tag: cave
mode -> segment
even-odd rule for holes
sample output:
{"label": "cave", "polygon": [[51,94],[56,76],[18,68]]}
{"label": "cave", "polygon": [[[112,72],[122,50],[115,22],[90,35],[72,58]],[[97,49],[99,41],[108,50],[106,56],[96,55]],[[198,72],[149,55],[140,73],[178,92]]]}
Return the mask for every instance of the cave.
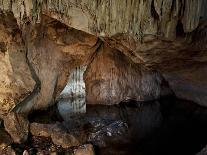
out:
{"label": "cave", "polygon": [[115,0],[111,1],[105,0],[55,0],[51,1],[37,0],[17,0],[13,1],[4,0],[0,2],[0,155],[127,155],[207,155],[207,86],[206,82],[207,68],[207,58],[206,54],[207,48],[207,23],[207,2],[203,0],[173,0],[169,1],[161,0]]}

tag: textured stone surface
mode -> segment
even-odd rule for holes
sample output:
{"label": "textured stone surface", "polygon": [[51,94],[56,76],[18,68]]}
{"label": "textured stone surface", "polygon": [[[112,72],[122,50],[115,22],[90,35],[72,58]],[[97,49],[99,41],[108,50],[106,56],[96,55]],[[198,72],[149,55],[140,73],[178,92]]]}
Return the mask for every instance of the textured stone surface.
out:
{"label": "textured stone surface", "polygon": [[180,19],[184,27],[185,32],[190,32],[195,29],[198,25],[200,17],[204,17],[204,11],[207,5],[206,5],[205,1],[201,0],[196,1],[192,0],[174,1],[170,0],[164,1],[166,0],[136,0],[138,1],[130,0],[122,0],[120,1],[116,0],[112,1],[104,0],[97,1],[85,0],[60,0],[49,1],[33,0],[24,1],[26,0],[11,1],[3,0],[0,4],[0,8],[5,11],[12,11],[20,24],[23,24],[25,20],[25,17],[34,22],[41,22],[41,13],[45,14],[59,20],[67,25],[87,32],[94,33],[104,36],[110,36],[114,35],[118,33],[126,33],[131,34],[135,37],[140,38],[147,34],[159,35],[171,38],[175,36],[175,29],[177,24]]}
{"label": "textured stone surface", "polygon": [[141,65],[133,63],[130,59],[120,52],[107,46],[108,45],[102,45],[99,49],[96,56],[92,62],[88,67],[84,76],[86,84],[86,91],[87,95],[86,98],[88,104],[117,104],[123,101],[128,100],[147,101],[156,99],[160,97],[161,91],[162,77],[156,72],[150,71],[144,68]]}
{"label": "textured stone surface", "polygon": [[47,17],[45,17],[41,24],[37,24],[34,28],[32,25],[25,27],[24,32],[24,36],[27,43],[27,47],[28,51],[27,55],[30,63],[31,68],[33,68],[33,75],[36,82],[36,87],[31,95],[29,100],[22,102],[15,107],[14,111],[19,112],[28,112],[34,109],[41,109],[46,108],[50,105],[52,105],[66,85],[68,80],[68,77],[73,69],[77,66],[87,64],[91,56],[94,52],[93,46],[96,46],[97,38],[93,36],[77,30],[69,28],[57,21]]}
{"label": "textured stone surface", "polygon": [[[91,72],[86,74],[91,77],[87,79],[87,100],[89,103],[114,104],[127,99],[134,99],[140,101],[144,101],[158,98],[161,94],[160,83],[160,78],[156,71],[145,71],[145,68],[152,68],[158,70],[162,73],[171,72],[172,68],[180,68],[206,62],[206,23],[207,16],[206,12],[207,4],[206,0],[136,0],[116,0],[112,1],[104,0],[97,1],[85,0],[55,0],[51,1],[33,0],[20,0],[12,1],[2,0],[0,3],[1,24],[2,38],[0,38],[0,48],[1,52],[0,59],[2,76],[0,82],[0,102],[2,106],[0,113],[0,118],[13,108],[13,111],[27,113],[35,109],[41,109],[46,108],[55,102],[66,84],[70,73],[77,66],[89,64],[91,60],[94,60],[87,70],[90,70],[92,65],[100,56],[98,48],[101,43],[97,36],[108,45],[121,51],[124,55],[119,54],[115,54],[114,50],[106,48],[114,55],[118,57],[113,61],[120,65],[115,72],[108,66],[102,65],[103,71],[100,75],[103,79],[99,79],[100,67],[96,67],[95,73],[97,77],[93,77]],[[92,83],[96,83],[95,89],[91,91]],[[135,63],[140,65],[145,67],[136,67]],[[205,97],[199,97],[199,100],[205,100]],[[8,52],[13,50],[23,52]],[[131,64],[133,69],[128,69]],[[124,59],[125,64],[120,62]],[[124,54],[128,57],[126,61]],[[113,75],[120,77],[116,79]],[[104,72],[108,72],[106,76]]]}
{"label": "textured stone surface", "polygon": [[21,33],[17,25],[15,20],[12,16],[11,14],[3,15],[0,14],[0,107],[1,105],[0,112],[0,117],[3,117],[13,108],[28,95],[31,93],[35,84],[34,80],[33,80],[28,66],[26,61],[24,44],[21,37]]}
{"label": "textured stone surface", "polygon": [[18,143],[22,143],[26,141],[28,137],[29,127],[29,122],[25,116],[25,115],[13,113],[14,112],[10,113],[5,117],[4,122],[5,130],[9,133],[12,138],[14,142]]}
{"label": "textured stone surface", "polygon": [[74,149],[74,154],[77,155],[95,155],[94,148],[93,150],[93,145],[91,144],[86,144],[81,146],[79,146],[75,151]]}
{"label": "textured stone surface", "polygon": [[55,132],[57,133],[52,133],[51,137],[54,144],[62,146],[63,148],[67,148],[80,145],[80,143],[77,138],[76,139],[73,135],[65,133],[59,132]]}
{"label": "textured stone surface", "polygon": [[65,128],[59,123],[53,124],[47,124],[31,123],[30,127],[30,131],[33,136],[51,137],[52,140],[54,144],[59,145],[57,146],[62,146],[64,148],[68,148],[74,146],[78,146],[80,143],[77,138],[72,135],[73,134],[67,133],[67,132]]}

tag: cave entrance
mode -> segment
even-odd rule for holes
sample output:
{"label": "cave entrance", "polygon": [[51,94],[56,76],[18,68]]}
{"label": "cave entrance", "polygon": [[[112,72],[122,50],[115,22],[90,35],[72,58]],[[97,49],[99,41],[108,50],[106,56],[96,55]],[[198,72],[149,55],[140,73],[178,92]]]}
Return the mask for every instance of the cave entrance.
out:
{"label": "cave entrance", "polygon": [[86,69],[86,66],[78,66],[70,74],[68,82],[63,91],[61,92],[59,100],[57,104],[58,110],[64,120],[68,120],[73,116],[81,114],[86,113],[86,106],[85,97],[86,99],[85,83],[83,79],[83,75]]}

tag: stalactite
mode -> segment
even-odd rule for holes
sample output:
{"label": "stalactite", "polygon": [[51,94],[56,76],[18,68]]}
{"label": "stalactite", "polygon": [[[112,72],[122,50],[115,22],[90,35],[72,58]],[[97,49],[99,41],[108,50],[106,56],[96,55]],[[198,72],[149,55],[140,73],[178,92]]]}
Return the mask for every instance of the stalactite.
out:
{"label": "stalactite", "polygon": [[[167,38],[171,39],[175,38],[175,29],[178,21],[181,20],[184,27],[184,32],[192,32],[198,25],[200,17],[206,17],[205,12],[204,11],[207,7],[205,0],[185,0],[181,1],[175,0],[174,1],[170,0],[135,0],[119,0],[104,0],[98,1],[84,0],[80,1],[74,0],[14,0],[16,1],[0,0],[0,10],[5,11],[12,11],[20,24],[23,19],[22,17],[23,15],[28,17],[34,22],[40,22],[41,13],[54,17],[68,25],[73,27],[79,29],[98,35],[105,36],[110,36],[114,35],[118,33],[126,33],[131,35],[136,38],[141,39],[146,35],[150,34],[155,35],[160,35]],[[158,21],[151,13],[151,4],[154,3],[155,10],[159,17]],[[77,17],[77,19],[71,19]],[[182,12],[182,14],[178,14]]]}

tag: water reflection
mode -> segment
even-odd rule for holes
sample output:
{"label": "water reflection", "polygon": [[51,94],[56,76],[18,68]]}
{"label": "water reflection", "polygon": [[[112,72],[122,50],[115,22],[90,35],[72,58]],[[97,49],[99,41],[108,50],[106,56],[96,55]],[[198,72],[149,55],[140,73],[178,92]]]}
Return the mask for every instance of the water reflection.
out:
{"label": "water reflection", "polygon": [[86,111],[86,106],[85,99],[86,95],[85,90],[85,84],[83,79],[83,75],[86,69],[86,66],[78,66],[80,67],[76,67],[72,72],[69,78],[68,84],[66,86],[62,92],[58,103],[58,109],[60,113],[64,120],[67,120],[72,116],[76,114],[85,113]]}

